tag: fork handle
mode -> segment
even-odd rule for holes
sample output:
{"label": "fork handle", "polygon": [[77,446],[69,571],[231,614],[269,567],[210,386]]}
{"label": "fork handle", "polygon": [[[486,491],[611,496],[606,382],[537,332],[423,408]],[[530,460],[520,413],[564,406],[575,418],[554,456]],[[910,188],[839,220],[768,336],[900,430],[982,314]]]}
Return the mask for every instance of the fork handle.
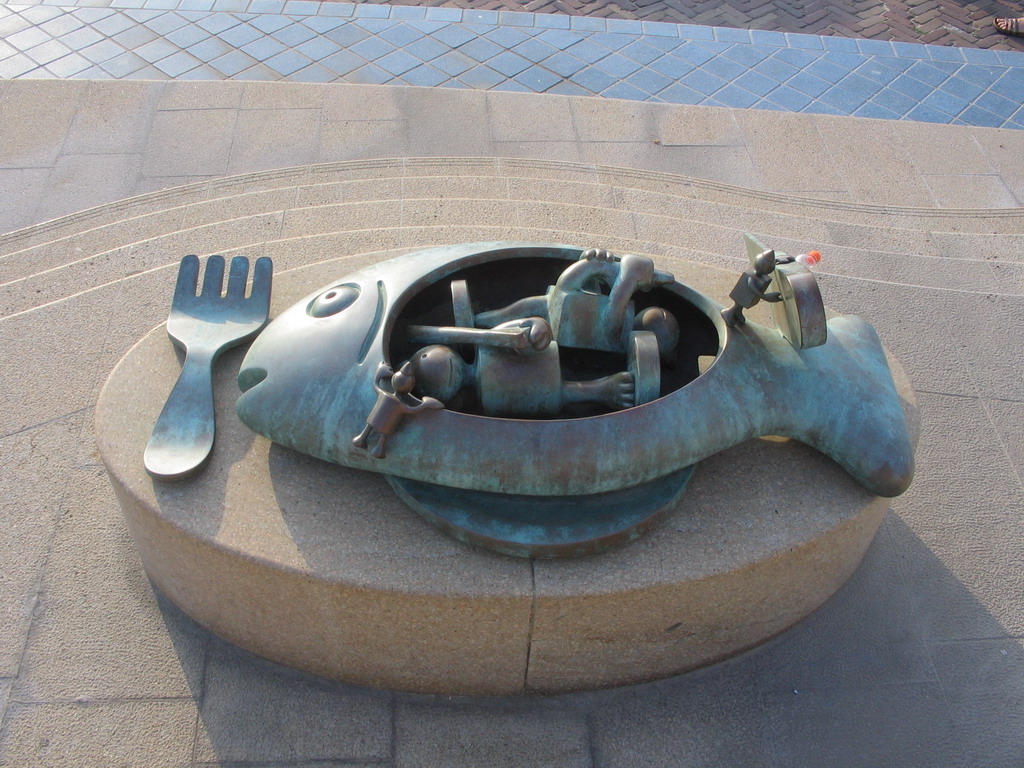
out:
{"label": "fork handle", "polygon": [[162,479],[173,479],[187,476],[199,468],[209,455],[214,442],[215,428],[212,377],[213,355],[203,351],[188,351],[181,372],[158,418],[144,454],[144,465],[151,476]]}

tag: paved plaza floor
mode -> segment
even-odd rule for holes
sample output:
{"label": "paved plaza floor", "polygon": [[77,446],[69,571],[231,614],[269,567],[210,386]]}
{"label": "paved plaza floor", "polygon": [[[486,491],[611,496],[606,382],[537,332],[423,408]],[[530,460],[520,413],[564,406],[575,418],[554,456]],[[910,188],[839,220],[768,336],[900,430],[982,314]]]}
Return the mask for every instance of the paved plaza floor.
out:
{"label": "paved plaza floor", "polygon": [[[1016,768],[1024,763],[1024,449],[1024,347],[1017,323],[1024,321],[1023,54],[1013,51],[585,16],[424,7],[231,0],[97,0],[93,3],[0,5],[0,201],[0,348],[2,355],[0,609],[0,766],[947,766]],[[118,358],[166,317],[176,262],[184,252],[271,255],[280,268],[449,240],[530,239],[601,245],[739,270],[742,231],[752,231],[787,251],[817,247],[826,255],[818,274],[827,305],[868,318],[905,368],[918,393],[922,424],[915,484],[892,507],[858,572],[819,612],[764,646],[702,671],[637,686],[560,696],[461,698],[393,693],[320,680],[253,657],[197,626],[149,585],[99,458],[91,428],[96,395]],[[678,520],[700,519],[683,501]]]}

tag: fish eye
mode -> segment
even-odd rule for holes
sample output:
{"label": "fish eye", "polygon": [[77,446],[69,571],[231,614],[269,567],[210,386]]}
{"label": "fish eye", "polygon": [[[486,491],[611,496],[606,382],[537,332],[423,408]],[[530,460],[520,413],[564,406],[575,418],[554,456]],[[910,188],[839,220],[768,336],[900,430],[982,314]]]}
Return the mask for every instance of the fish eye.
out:
{"label": "fish eye", "polygon": [[353,304],[360,294],[359,286],[352,284],[344,284],[329,288],[313,300],[307,309],[309,315],[320,318],[337,314]]}

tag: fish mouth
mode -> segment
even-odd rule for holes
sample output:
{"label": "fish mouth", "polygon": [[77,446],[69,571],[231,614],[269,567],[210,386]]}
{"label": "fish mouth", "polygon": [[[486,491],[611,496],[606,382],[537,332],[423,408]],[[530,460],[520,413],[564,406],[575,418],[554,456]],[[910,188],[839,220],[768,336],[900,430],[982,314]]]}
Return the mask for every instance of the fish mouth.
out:
{"label": "fish mouth", "polygon": [[249,367],[240,371],[237,378],[237,382],[241,392],[245,393],[253,388],[266,379],[268,374],[267,369],[260,367]]}

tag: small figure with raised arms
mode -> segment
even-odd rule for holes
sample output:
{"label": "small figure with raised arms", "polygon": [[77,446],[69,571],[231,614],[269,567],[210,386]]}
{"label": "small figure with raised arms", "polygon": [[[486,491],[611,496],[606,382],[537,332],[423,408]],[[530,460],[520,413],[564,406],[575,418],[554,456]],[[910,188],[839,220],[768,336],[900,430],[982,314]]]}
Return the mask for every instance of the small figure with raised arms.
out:
{"label": "small figure with raised arms", "polygon": [[416,384],[411,362],[407,362],[395,373],[389,364],[381,362],[375,374],[374,387],[378,394],[377,400],[367,419],[366,425],[362,432],[351,440],[354,446],[365,449],[370,436],[375,430],[378,435],[378,440],[370,452],[377,459],[386,457],[386,444],[388,436],[396,431],[405,415],[416,413],[425,409],[442,409],[446,406],[440,401],[430,396],[420,399],[411,394]]}
{"label": "small figure with raised arms", "polygon": [[746,321],[742,310],[751,308],[762,300],[772,303],[780,302],[783,298],[779,292],[764,293],[771,282],[773,273],[777,264],[792,262],[792,258],[777,259],[774,250],[767,250],[754,257],[752,268],[743,273],[729,296],[734,302],[733,306],[723,310],[721,314],[727,325],[731,327],[742,326]]}

